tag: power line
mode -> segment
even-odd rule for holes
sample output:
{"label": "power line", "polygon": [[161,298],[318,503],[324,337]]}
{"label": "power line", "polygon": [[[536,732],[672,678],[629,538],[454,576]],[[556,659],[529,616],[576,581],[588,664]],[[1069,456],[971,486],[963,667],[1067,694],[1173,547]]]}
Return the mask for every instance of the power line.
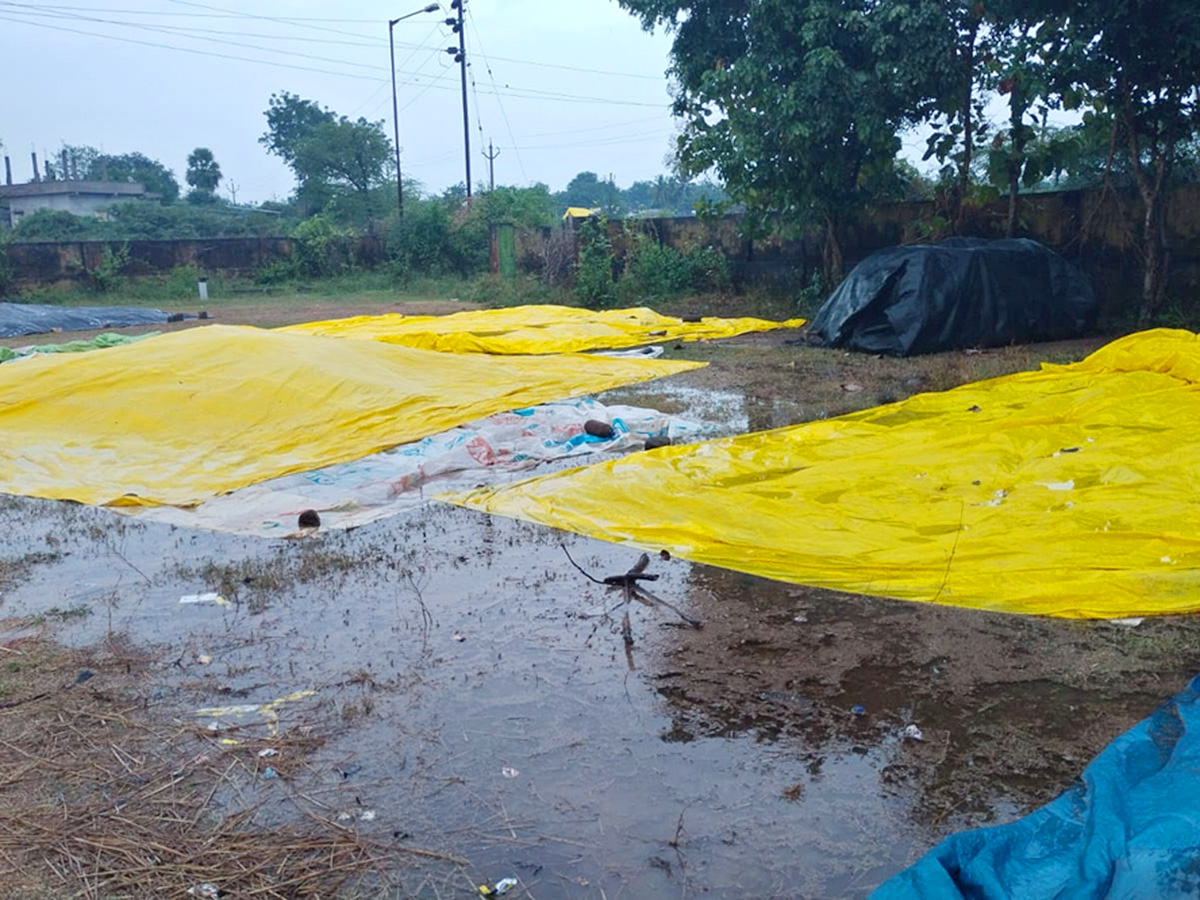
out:
{"label": "power line", "polygon": [[[528,183],[529,179],[524,167],[520,152],[516,145],[516,141],[500,95],[496,92],[497,102],[508,134],[524,181]],[[476,35],[476,41],[485,64],[486,69],[494,91],[498,90],[488,57],[478,36],[480,29],[476,26],[473,14],[471,14],[472,26]]]}
{"label": "power line", "polygon": [[[0,5],[24,8],[30,10],[48,11],[57,10],[115,14],[226,19],[248,18],[265,20],[295,27],[310,27],[306,23],[317,22],[378,24],[378,20],[310,17],[270,17],[234,11],[218,13],[165,12],[160,11],[4,2]],[[332,32],[360,38],[360,41],[339,41],[328,37],[330,29],[314,28],[325,36],[312,38],[290,35],[275,35],[211,29],[188,28],[183,26],[160,25],[156,27],[183,32],[191,31],[247,37],[266,38],[352,46],[380,46],[383,39],[355,32]],[[593,68],[499,56],[492,56],[497,61],[534,67],[651,81],[662,82],[662,76]],[[419,49],[419,44],[397,41],[395,45]],[[66,18],[82,18],[77,16],[62,16]],[[177,3],[183,0],[170,0]]]}
{"label": "power line", "polygon": [[[130,44],[197,55],[258,64],[279,68],[372,81],[385,80],[367,75],[310,66],[290,64],[163,43],[132,38],[18,18],[8,15],[0,15],[0,20],[42,28],[117,41]],[[668,105],[610,98],[566,94],[506,85],[506,90],[497,89],[491,93],[522,99],[562,102],[586,102],[610,105],[667,109]],[[119,27],[140,27],[135,24],[115,22]],[[304,54],[287,53],[298,58],[311,58]],[[335,60],[350,65],[361,65],[342,60]],[[268,52],[286,52],[263,48]],[[404,73],[418,77],[419,73]],[[380,68],[363,65],[367,68]]]}

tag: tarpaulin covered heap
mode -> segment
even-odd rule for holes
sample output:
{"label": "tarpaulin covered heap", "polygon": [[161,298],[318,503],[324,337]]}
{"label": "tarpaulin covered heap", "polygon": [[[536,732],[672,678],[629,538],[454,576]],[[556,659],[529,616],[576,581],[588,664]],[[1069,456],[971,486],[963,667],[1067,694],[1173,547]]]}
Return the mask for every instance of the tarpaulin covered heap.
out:
{"label": "tarpaulin covered heap", "polygon": [[1200,339],[1189,331],[1155,330],[1119,339],[1078,363],[1008,376],[829,420],[689,446],[673,447],[490,490],[448,495],[451,502],[649,549],[665,548],[682,557],[771,578],[867,594],[1016,613],[1103,618],[1200,611],[1200,495],[1195,474],[1200,452]]}
{"label": "tarpaulin covered heap", "polygon": [[1035,241],[952,238],[936,244],[894,247],[874,253],[854,268],[816,315],[809,334],[829,345],[871,353],[905,356],[960,348],[1065,339],[1083,335],[1094,327],[1098,307],[1086,277],[1067,260]]}
{"label": "tarpaulin covered heap", "polygon": [[1106,748],[1084,771],[1081,781],[1057,799],[1013,824],[964,832],[947,838],[914,866],[890,880],[871,895],[872,900],[1007,900],[1011,898],[1194,898],[1200,890],[1197,842],[1200,824],[1200,681],[1197,677],[1188,688]]}
{"label": "tarpaulin covered heap", "polygon": [[173,317],[163,310],[132,307],[69,307],[58,305],[47,305],[0,302],[0,337],[13,337],[57,331],[73,331],[144,325],[165,324]]}
{"label": "tarpaulin covered heap", "polygon": [[214,495],[282,475],[354,459],[496,413],[666,375],[696,367],[697,363],[568,355],[549,358],[498,357],[433,353],[369,341],[343,341],[239,327],[211,326],[154,337],[132,345],[72,357],[42,356],[0,368],[0,492],[101,504],[192,504]]}
{"label": "tarpaulin covered heap", "polygon": [[799,327],[805,320],[799,319],[777,322],[753,318],[728,319],[707,317],[692,321],[659,314],[648,307],[599,311],[552,305],[531,305],[508,308],[469,311],[443,316],[408,316],[397,314],[358,317],[288,326],[280,331],[326,336],[370,339],[422,349],[462,353],[523,354],[571,353],[591,350],[625,348],[656,342],[725,338],[745,333]]}

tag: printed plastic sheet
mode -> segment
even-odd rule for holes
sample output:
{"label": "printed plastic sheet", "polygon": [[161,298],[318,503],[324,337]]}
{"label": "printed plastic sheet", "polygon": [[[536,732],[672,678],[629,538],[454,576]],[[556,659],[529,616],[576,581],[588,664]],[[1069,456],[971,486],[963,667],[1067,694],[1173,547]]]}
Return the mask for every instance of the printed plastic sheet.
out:
{"label": "printed plastic sheet", "polygon": [[[209,499],[195,507],[125,507],[117,508],[141,519],[268,538],[289,537],[298,533],[298,515],[312,508],[320,513],[322,531],[355,527],[427,504],[435,491],[507,480],[520,473],[566,460],[640,449],[648,438],[660,436],[676,441],[698,438],[703,426],[649,409],[617,405],[608,406],[590,398],[554,402],[498,414],[358,460],[276,478]],[[611,424],[614,433],[608,439],[585,433],[585,424],[590,420]]]}
{"label": "printed plastic sheet", "polygon": [[550,358],[499,357],[433,353],[369,341],[348,341],[216,325],[166,334],[128,346],[73,357],[39,356],[23,363],[0,365],[0,492],[112,505],[193,504],[221,493],[280,476],[355,459],[499,412],[594,392],[695,368],[696,363],[567,355]]}
{"label": "printed plastic sheet", "polygon": [[1200,340],[1190,331],[1154,330],[1119,339],[1076,364],[1011,375],[828,420],[690,446],[672,447],[508,486],[449,495],[448,500],[472,508],[531,521],[775,579],[873,595],[1022,614],[1111,618],[1200,611],[1200,493],[1196,488],[1196,463],[1200,455]]}
{"label": "printed plastic sheet", "polygon": [[170,314],[162,310],[136,307],[69,307],[65,306],[0,302],[0,337],[15,337],[56,331],[74,331],[145,325],[164,324],[170,320]]}
{"label": "printed plastic sheet", "polygon": [[1200,818],[1200,681],[1199,677],[1147,719],[1115,740],[1084,770],[1081,780],[1057,799],[1015,823],[959,833],[944,840],[916,864],[886,882],[871,895],[872,900],[1007,900],[1011,898],[1194,898],[1200,890],[1197,843]]}
{"label": "printed plastic sheet", "polygon": [[469,311],[442,316],[406,316],[399,314],[365,316],[288,326],[280,331],[326,336],[369,339],[442,352],[506,354],[549,354],[632,347],[659,341],[690,341],[731,337],[744,333],[802,326],[804,318],[778,322],[754,318],[705,318],[693,321],[662,315],[647,307],[599,311],[552,305],[532,305],[508,308]]}

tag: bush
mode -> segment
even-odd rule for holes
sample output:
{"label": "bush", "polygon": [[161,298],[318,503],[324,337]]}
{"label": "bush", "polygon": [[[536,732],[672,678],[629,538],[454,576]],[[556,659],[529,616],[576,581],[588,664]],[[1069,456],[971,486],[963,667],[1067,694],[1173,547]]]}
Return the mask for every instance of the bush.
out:
{"label": "bush", "polygon": [[322,277],[347,273],[353,269],[354,260],[353,255],[356,237],[352,230],[340,228],[324,215],[318,214],[298,224],[292,234],[294,253],[292,264],[294,273],[305,278]]}
{"label": "bush", "polygon": [[579,257],[575,269],[575,294],[585,306],[594,309],[614,306],[616,302],[615,282],[613,275],[614,261],[607,231],[607,220],[602,216],[593,216],[583,221],[579,228]]}
{"label": "bush", "polygon": [[392,225],[387,244],[394,271],[405,279],[417,274],[435,277],[454,275],[464,278],[489,271],[489,245],[487,227],[480,214],[471,213],[461,214],[452,200],[430,199],[406,202],[404,217]]}

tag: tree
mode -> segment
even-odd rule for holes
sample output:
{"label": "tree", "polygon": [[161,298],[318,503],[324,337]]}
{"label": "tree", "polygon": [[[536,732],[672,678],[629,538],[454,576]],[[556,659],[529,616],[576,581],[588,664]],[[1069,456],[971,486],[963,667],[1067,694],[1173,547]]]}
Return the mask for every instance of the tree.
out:
{"label": "tree", "polygon": [[[315,102],[285,92],[280,95],[272,95],[267,112],[268,130],[259,140],[269,151],[282,158],[294,172],[299,183],[298,193],[310,210],[319,210],[342,199],[342,206],[353,206],[369,219],[378,205],[371,192],[386,181],[394,164],[392,143],[386,134],[382,121],[371,122],[363,118],[352,120],[322,108]],[[347,194],[354,196],[349,205],[344,201]]]}
{"label": "tree", "polygon": [[186,181],[193,191],[202,194],[213,195],[217,188],[222,178],[221,170],[210,149],[197,146],[189,155],[187,161]]}
{"label": "tree", "polygon": [[640,16],[645,27],[663,26],[674,32],[671,71],[676,83],[674,113],[683,120],[676,153],[680,172],[685,178],[713,171],[719,175],[732,199],[744,203],[753,221],[772,213],[791,226],[820,225],[824,230],[826,284],[840,282],[843,261],[837,232],[842,221],[870,200],[865,184],[893,166],[900,144],[898,130],[922,119],[941,90],[948,59],[953,59],[957,36],[944,10],[933,0],[618,0],[621,6]]}
{"label": "tree", "polygon": [[585,171],[577,174],[568,184],[566,189],[557,197],[564,206],[575,206],[589,208],[600,208],[606,215],[617,216],[623,213],[625,208],[621,193],[612,181],[602,181],[595,172]]}
{"label": "tree", "polygon": [[1161,0],[1081,0],[1070,5],[1061,28],[1038,35],[1053,46],[1050,57],[1055,77],[1053,85],[1067,108],[1082,106],[1111,127],[1110,161],[1118,142],[1124,145],[1140,205],[1142,284],[1139,319],[1144,324],[1152,320],[1164,301],[1169,253],[1166,234],[1164,191],[1190,142],[1200,127],[1200,20],[1191,4]]}
{"label": "tree", "polygon": [[259,139],[259,143],[266,147],[269,153],[279,156],[289,165],[294,161],[297,143],[309,136],[318,124],[335,121],[336,115],[327,109],[323,109],[314,101],[306,100],[285,91],[280,94],[272,94],[269,100],[269,106],[265,114],[269,128]]}
{"label": "tree", "polygon": [[172,171],[157,160],[153,160],[138,152],[119,155],[98,155],[89,168],[88,180],[104,180],[139,183],[143,184],[148,191],[161,195],[162,203],[169,204],[178,200],[180,188]]}

